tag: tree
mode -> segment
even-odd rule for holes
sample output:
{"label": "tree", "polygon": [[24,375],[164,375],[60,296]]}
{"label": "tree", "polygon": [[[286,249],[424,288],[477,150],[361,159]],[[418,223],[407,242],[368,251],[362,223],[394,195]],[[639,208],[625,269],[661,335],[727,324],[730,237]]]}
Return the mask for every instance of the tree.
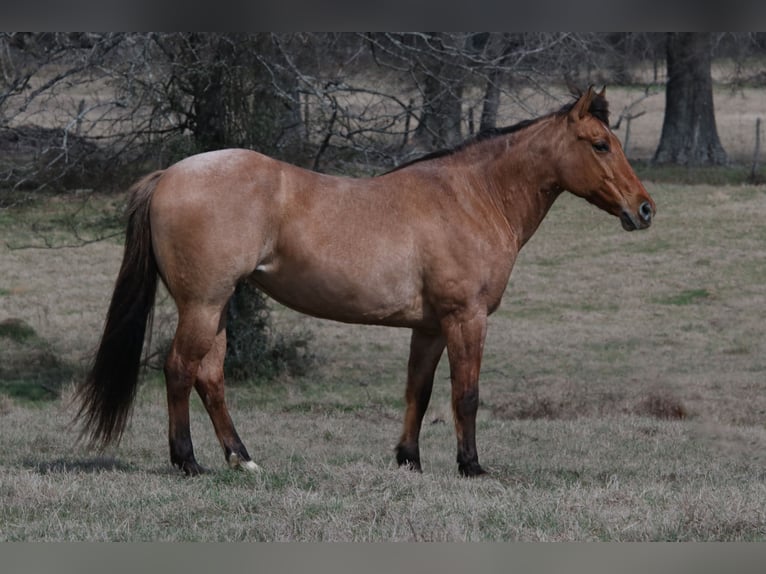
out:
{"label": "tree", "polygon": [[[301,123],[298,100],[294,93],[299,77],[281,72],[276,68],[281,64],[284,69],[282,47],[274,34],[205,33],[158,33],[134,36],[134,42],[139,48],[145,63],[141,69],[130,67],[115,68],[111,74],[122,88],[132,108],[145,108],[150,101],[152,109],[148,116],[155,128],[146,130],[146,134],[156,133],[160,140],[191,138],[190,144],[179,150],[182,155],[227,147],[248,147],[279,158],[293,160],[292,154],[302,145],[299,127]],[[290,43],[288,36],[280,41]],[[135,113],[137,118],[147,114]]]}
{"label": "tree", "polygon": [[718,137],[714,112],[711,67],[712,35],[708,33],[668,33],[666,47],[667,69],[666,106],[660,142],[653,159],[658,163],[675,163],[685,165],[716,165],[726,163],[727,157]]}
{"label": "tree", "polygon": [[[504,103],[522,88],[533,85],[543,89],[569,70],[599,69],[606,44],[594,34],[469,32],[431,33],[412,32],[361,34],[123,33],[101,34],[0,34],[0,187],[13,190],[122,189],[142,172],[163,167],[192,153],[223,147],[246,147],[317,170],[365,173],[399,163],[425,151],[457,144],[464,136],[496,125]],[[19,156],[23,137],[28,149],[38,149],[33,158]],[[44,117],[18,112],[22,110],[43,110]]]}
{"label": "tree", "polygon": [[414,145],[393,154],[396,160],[407,159],[409,154],[455,145],[466,135],[466,122],[470,133],[474,132],[474,111],[478,111],[478,130],[495,128],[503,97],[513,96],[514,91],[531,84],[544,90],[551,79],[560,80],[563,71],[587,64],[595,68],[601,56],[603,42],[594,34],[548,33],[449,32],[426,33],[379,33],[366,36],[377,72],[397,74],[395,88],[413,94],[411,106],[406,109],[407,115],[416,119],[417,123],[411,138],[405,127],[404,139]]}

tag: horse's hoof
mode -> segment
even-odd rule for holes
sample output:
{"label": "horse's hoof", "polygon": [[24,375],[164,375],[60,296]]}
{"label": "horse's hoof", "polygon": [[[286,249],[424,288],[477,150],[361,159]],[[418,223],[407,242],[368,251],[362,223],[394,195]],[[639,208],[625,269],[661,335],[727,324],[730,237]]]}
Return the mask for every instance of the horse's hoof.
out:
{"label": "horse's hoof", "polygon": [[180,469],[186,474],[186,476],[192,477],[200,475],[206,472],[204,468],[196,462],[185,462],[179,465]]}
{"label": "horse's hoof", "polygon": [[403,468],[407,468],[409,470],[417,472],[422,472],[419,453],[417,448],[413,449],[400,444],[396,448],[396,457],[398,465]]}
{"label": "horse's hoof", "polygon": [[243,470],[252,473],[258,473],[262,472],[261,467],[251,460],[246,461],[241,459],[236,453],[232,452],[229,456],[228,461],[230,468],[237,470]]}
{"label": "horse's hoof", "polygon": [[476,477],[486,475],[487,473],[479,464],[478,462],[471,462],[469,463],[459,464],[459,471],[462,476],[469,477]]}

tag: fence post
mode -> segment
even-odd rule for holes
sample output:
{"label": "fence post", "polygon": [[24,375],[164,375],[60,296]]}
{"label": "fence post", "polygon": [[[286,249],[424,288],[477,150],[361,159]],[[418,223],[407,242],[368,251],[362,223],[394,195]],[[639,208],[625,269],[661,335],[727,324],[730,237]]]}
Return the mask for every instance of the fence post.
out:
{"label": "fence post", "polygon": [[751,168],[750,175],[749,177],[750,181],[755,183],[757,180],[757,175],[758,163],[760,152],[760,138],[761,118],[759,117],[756,121],[756,127],[755,144]]}

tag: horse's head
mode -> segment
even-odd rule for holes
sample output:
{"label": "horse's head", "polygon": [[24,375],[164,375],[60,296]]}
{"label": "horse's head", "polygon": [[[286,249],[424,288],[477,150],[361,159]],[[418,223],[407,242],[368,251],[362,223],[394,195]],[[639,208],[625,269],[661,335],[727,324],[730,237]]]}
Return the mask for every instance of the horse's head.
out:
{"label": "horse's head", "polygon": [[560,150],[557,174],[561,187],[583,198],[609,213],[620,218],[623,228],[630,231],[649,227],[656,211],[656,206],[630,165],[617,138],[608,126],[608,114],[604,88],[599,94],[590,87],[586,93],[582,94],[561,119],[566,126],[566,136],[560,140]]}

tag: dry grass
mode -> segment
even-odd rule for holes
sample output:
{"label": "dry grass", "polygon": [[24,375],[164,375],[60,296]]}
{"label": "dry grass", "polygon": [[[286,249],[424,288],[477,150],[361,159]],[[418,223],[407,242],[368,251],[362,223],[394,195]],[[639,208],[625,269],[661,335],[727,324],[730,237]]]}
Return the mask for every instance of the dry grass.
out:
{"label": "dry grass", "polygon": [[[216,446],[204,436],[208,429],[203,414],[197,411],[193,422],[203,460],[216,468],[194,481],[180,477],[164,465],[165,448],[161,441],[164,413],[159,392],[142,404],[132,432],[118,452],[98,456],[71,449],[65,432],[66,412],[49,409],[45,421],[28,410],[15,409],[4,420],[25,429],[27,450],[14,450],[3,438],[4,463],[0,469],[1,522],[0,537],[5,540],[140,540],[313,541],[670,540],[762,540],[766,534],[764,475],[722,451],[717,453],[696,426],[630,416],[576,421],[528,421],[515,424],[487,423],[481,429],[492,477],[478,480],[459,479],[454,471],[452,430],[448,425],[429,426],[424,433],[429,467],[422,476],[395,468],[388,449],[397,426],[370,407],[344,413],[276,413],[255,407],[234,410],[244,434],[259,443],[259,459],[266,470],[256,477],[222,469]],[[763,432],[749,435],[763,443]]]}
{"label": "dry grass", "polygon": [[[656,224],[649,232],[625,234],[615,219],[572,197],[564,196],[521,255],[502,306],[491,320],[483,370],[478,437],[481,461],[492,473],[486,480],[463,480],[456,473],[446,365],[441,364],[422,442],[424,475],[397,470],[392,451],[399,434],[408,336],[405,331],[322,322],[279,309],[275,315],[283,326],[312,329],[314,349],[324,362],[311,375],[254,388],[232,387],[228,393],[240,434],[265,472],[257,477],[227,471],[203,408],[194,401],[192,427],[199,460],[213,472],[192,481],[176,475],[167,462],[164,390],[155,377],[142,387],[132,425],[119,449],[97,455],[75,445],[67,392],[60,401],[31,405],[5,397],[0,400],[0,540],[766,540],[765,342],[761,311],[766,301],[766,189],[747,187],[649,185],[659,207]],[[120,256],[118,241],[71,250],[1,250],[0,319],[21,318],[61,356],[76,364],[95,344]],[[3,242],[20,233],[15,212],[4,214]]]}

